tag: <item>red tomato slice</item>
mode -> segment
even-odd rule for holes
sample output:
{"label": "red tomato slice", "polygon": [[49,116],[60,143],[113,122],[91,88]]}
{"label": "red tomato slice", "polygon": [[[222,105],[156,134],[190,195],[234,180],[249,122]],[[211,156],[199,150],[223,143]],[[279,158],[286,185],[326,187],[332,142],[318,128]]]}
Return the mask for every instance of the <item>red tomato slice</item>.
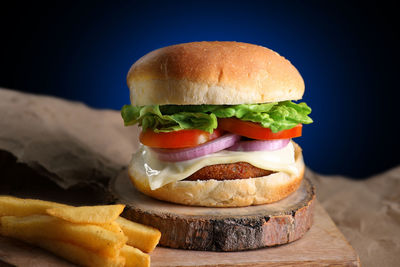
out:
{"label": "red tomato slice", "polygon": [[200,130],[196,129],[184,130],[179,130],[179,131],[155,133],[154,131],[148,129],[145,131],[140,133],[139,138],[140,142],[145,145],[150,147],[161,148],[178,148],[193,147],[212,140],[217,138],[222,135],[223,131],[216,128],[211,134],[205,131]]}
{"label": "red tomato slice", "polygon": [[302,132],[302,124],[298,124],[298,125],[291,129],[281,131],[274,133],[268,128],[263,128],[260,124],[252,122],[247,121],[243,121],[235,118],[225,118],[221,119],[218,119],[218,126],[220,129],[253,139],[265,140],[274,139],[285,139],[297,137],[301,136]]}

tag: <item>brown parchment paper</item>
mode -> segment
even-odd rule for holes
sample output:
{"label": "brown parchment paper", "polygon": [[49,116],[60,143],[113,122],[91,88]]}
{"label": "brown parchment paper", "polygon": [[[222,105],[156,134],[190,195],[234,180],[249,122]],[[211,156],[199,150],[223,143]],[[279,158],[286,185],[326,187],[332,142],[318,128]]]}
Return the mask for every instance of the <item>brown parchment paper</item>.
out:
{"label": "brown parchment paper", "polygon": [[[137,147],[137,127],[124,127],[119,111],[92,109],[83,104],[51,97],[33,95],[0,88],[0,162],[1,164],[1,152],[11,155],[20,163],[52,181],[62,188],[67,189],[78,184],[93,183],[105,184],[125,167],[129,161],[132,153]],[[358,252],[363,266],[400,266],[400,166],[381,174],[361,181],[339,176],[322,176],[308,169],[306,175],[315,183],[319,200],[350,243]],[[10,183],[2,172],[6,165],[3,159],[3,165],[0,165],[0,186]]]}
{"label": "brown parchment paper", "polygon": [[362,266],[400,266],[400,165],[386,172],[369,178],[365,180],[354,180],[340,176],[323,176],[307,170],[306,175],[313,180],[317,188],[317,197],[338,227],[359,255]]}
{"label": "brown parchment paper", "polygon": [[95,110],[81,103],[67,101],[52,97],[32,95],[4,89],[0,89],[0,150],[9,152],[17,158],[18,162],[23,163],[51,179],[61,187],[66,189],[79,183],[107,183],[110,178],[116,175],[128,162],[132,153],[136,148],[137,131],[136,127],[123,127],[123,122],[119,112],[108,110]]}

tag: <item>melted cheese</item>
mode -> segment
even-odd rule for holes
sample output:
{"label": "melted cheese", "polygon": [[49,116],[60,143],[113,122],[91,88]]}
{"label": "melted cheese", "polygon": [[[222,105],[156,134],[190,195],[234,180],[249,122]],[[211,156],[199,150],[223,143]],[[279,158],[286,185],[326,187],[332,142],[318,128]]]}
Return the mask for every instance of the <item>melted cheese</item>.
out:
{"label": "melted cheese", "polygon": [[145,146],[141,146],[139,150],[133,155],[130,168],[135,168],[135,171],[143,172],[148,179],[150,187],[153,191],[169,183],[182,180],[204,167],[209,165],[242,162],[246,162],[258,168],[279,172],[285,172],[291,175],[298,175],[298,171],[295,164],[294,151],[294,147],[291,142],[287,146],[279,150],[271,151],[262,151],[244,152],[223,150],[218,152],[194,159],[180,162],[167,162],[158,160],[156,154],[151,150]]}

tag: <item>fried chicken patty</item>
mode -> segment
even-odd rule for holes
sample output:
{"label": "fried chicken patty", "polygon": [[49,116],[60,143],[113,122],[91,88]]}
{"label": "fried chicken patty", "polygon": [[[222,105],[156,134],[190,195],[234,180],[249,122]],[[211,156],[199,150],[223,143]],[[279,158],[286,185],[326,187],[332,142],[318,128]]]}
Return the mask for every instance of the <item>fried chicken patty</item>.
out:
{"label": "fried chicken patty", "polygon": [[212,179],[219,180],[231,180],[240,179],[253,178],[265,176],[269,175],[273,173],[273,171],[266,170],[258,168],[248,163],[244,162],[236,162],[238,163],[222,164],[218,164],[204,167],[197,171],[184,180],[194,181],[199,180],[208,180]]}

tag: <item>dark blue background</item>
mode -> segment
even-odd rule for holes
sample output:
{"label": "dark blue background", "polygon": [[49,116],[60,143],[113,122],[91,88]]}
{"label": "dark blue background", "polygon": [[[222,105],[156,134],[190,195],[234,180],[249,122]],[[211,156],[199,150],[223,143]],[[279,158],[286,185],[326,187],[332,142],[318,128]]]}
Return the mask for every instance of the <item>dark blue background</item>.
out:
{"label": "dark blue background", "polygon": [[358,177],[365,177],[400,164],[398,133],[394,131],[399,123],[398,106],[399,52],[398,29],[394,26],[396,11],[393,5],[361,2],[339,1],[248,1],[141,1],[87,2],[83,3],[59,2],[45,5],[16,3],[12,6],[2,7],[1,26],[1,73],[0,86],[36,93],[54,95],[69,99],[82,101],[93,107],[117,109],[129,102],[129,94],[125,79],[127,71],[132,63],[146,53],[160,47],[183,42],[209,40],[232,40],[252,43],[269,47],[289,59],[298,69],[305,80],[306,92],[303,99],[313,108],[312,118],[316,122],[304,127],[303,137],[296,139],[303,146],[306,163],[314,170],[328,174],[342,174]]}

